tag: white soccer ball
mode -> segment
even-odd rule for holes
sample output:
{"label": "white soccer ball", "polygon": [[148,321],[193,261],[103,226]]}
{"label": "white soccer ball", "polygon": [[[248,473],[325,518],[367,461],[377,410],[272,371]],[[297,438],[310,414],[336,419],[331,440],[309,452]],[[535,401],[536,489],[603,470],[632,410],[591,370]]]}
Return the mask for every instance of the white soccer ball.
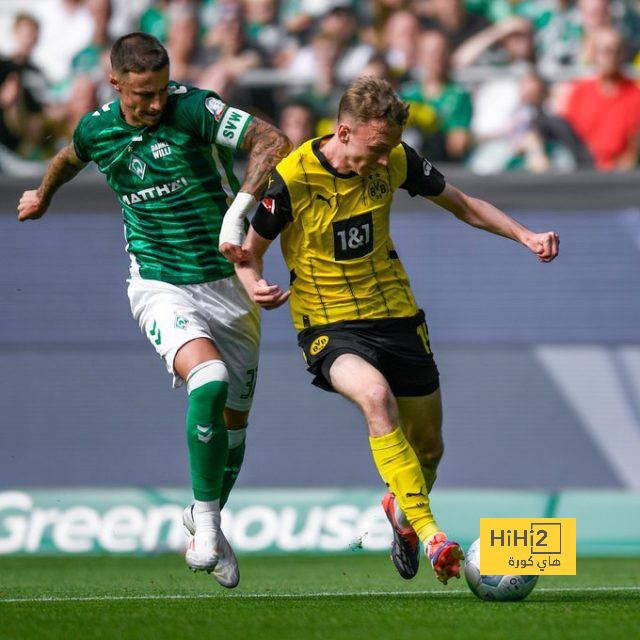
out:
{"label": "white soccer ball", "polygon": [[466,580],[471,590],[479,599],[497,601],[515,601],[524,599],[534,588],[538,580],[539,575],[481,575],[480,570],[480,539],[478,538],[471,545],[466,554],[464,571]]}

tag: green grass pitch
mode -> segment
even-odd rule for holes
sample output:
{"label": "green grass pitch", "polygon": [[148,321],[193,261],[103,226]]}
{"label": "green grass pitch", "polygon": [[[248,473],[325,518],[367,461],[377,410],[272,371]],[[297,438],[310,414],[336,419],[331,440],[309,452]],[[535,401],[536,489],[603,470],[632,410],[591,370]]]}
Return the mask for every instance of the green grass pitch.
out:
{"label": "green grass pitch", "polygon": [[241,586],[229,592],[206,575],[189,573],[181,556],[123,557],[0,557],[0,636],[1,640],[59,639],[173,639],[194,638],[283,640],[400,639],[529,640],[632,638],[640,634],[640,558],[578,559],[577,576],[541,577],[531,596],[519,603],[495,603],[479,601],[469,591],[463,578],[445,586],[439,584],[424,561],[419,575],[409,583],[398,577],[387,556],[356,553],[337,556],[241,556]]}

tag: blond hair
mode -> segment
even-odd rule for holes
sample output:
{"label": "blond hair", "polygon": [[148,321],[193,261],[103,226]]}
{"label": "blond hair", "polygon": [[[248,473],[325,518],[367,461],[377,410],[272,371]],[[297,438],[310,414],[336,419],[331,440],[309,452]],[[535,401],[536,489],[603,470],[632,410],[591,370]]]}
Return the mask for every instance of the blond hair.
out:
{"label": "blond hair", "polygon": [[338,117],[339,121],[347,115],[359,122],[364,122],[372,120],[382,120],[388,124],[403,127],[407,121],[409,106],[400,99],[387,80],[371,76],[364,76],[353,81],[342,96],[338,110]]}

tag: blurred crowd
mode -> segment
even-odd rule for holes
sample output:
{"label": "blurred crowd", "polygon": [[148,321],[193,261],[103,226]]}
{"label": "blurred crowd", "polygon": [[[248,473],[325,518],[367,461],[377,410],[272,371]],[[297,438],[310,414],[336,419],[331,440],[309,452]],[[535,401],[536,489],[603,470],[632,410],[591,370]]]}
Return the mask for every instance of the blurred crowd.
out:
{"label": "blurred crowd", "polygon": [[115,98],[108,80],[110,44],[121,34],[138,30],[153,34],[166,44],[172,60],[172,79],[217,91],[226,101],[280,125],[296,146],[306,139],[331,132],[340,95],[349,81],[362,74],[386,77],[411,107],[405,140],[435,162],[457,164],[479,174],[518,170],[534,172],[567,171],[589,166],[604,171],[632,169],[638,165],[640,145],[640,2],[627,0],[37,0],[30,1],[23,12],[12,16],[11,50],[0,58],[0,173],[17,175],[35,172],[68,140],[80,116]]}

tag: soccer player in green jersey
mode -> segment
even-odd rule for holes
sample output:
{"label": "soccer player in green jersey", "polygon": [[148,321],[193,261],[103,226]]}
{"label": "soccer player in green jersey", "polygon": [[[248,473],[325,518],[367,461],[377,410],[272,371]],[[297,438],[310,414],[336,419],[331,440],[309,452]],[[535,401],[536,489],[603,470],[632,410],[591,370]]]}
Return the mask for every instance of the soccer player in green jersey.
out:
{"label": "soccer player in green jersey", "polygon": [[[132,33],[118,39],[111,48],[111,82],[119,98],[80,119],[71,142],[52,159],[37,190],[25,191],[18,204],[18,220],[37,219],[45,213],[55,192],[91,161],[95,162],[122,205],[126,241],[131,263],[128,293],[134,317],[174,377],[174,387],[184,382],[188,390],[187,438],[194,502],[186,508],[182,519],[191,536],[185,557],[192,570],[206,570],[223,586],[234,588],[240,579],[236,558],[220,527],[220,514],[242,465],[247,420],[256,381],[260,332],[258,307],[249,299],[227,258],[237,259],[244,234],[246,212],[254,209],[274,165],[290,151],[290,142],[279,130],[256,117],[224,103],[215,92],[169,82],[169,56],[160,42],[148,34]],[[241,186],[233,171],[233,150],[249,152],[246,175]]]}
{"label": "soccer player in green jersey", "polygon": [[[463,553],[458,543],[448,540],[431,512],[429,496],[443,451],[441,402],[438,373],[431,349],[424,312],[416,305],[408,280],[389,235],[389,218],[394,190],[400,188],[433,201],[466,223],[521,243],[545,263],[556,258],[559,239],[554,232],[534,233],[489,203],[469,196],[445,181],[444,176],[428,161],[400,140],[409,110],[386,81],[366,76],[353,82],[341,99],[335,133],[306,142],[278,164],[242,248],[246,254],[236,269],[251,298],[264,308],[274,308],[289,299],[292,317],[309,371],[315,376],[314,383],[324,389],[338,392],[358,405],[364,415],[369,433],[369,443],[377,469],[389,489],[382,504],[395,533],[390,555],[402,578],[414,578],[418,569],[420,540],[439,581],[458,576]],[[289,292],[267,283],[262,276],[262,254],[280,233],[282,252],[291,275]]]}

